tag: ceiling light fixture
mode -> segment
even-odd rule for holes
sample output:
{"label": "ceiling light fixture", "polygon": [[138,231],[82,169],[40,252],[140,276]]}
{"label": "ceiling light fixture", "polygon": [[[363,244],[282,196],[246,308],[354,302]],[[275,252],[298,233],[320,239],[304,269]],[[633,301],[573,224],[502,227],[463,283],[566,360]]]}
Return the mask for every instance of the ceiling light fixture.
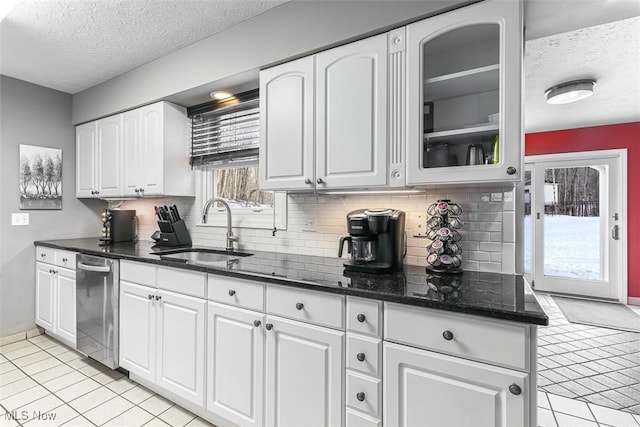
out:
{"label": "ceiling light fixture", "polygon": [[225,91],[214,91],[209,94],[212,99],[220,101],[221,100],[225,100],[234,96],[230,93]]}
{"label": "ceiling light fixture", "polygon": [[586,79],[582,80],[576,80],[563,83],[553,86],[545,91],[545,97],[548,104],[565,104],[578,101],[587,98],[593,94],[596,83],[596,81],[591,79]]}

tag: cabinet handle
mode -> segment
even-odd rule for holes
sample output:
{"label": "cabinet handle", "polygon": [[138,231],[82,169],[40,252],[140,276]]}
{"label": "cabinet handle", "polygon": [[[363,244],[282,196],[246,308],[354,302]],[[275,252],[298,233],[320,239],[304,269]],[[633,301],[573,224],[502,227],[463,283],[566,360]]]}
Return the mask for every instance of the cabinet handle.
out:
{"label": "cabinet handle", "polygon": [[323,184],[324,182],[322,178],[317,178],[316,183],[319,184]]}
{"label": "cabinet handle", "polygon": [[51,268],[49,271],[49,274],[53,274],[53,270]]}
{"label": "cabinet handle", "polygon": [[63,263],[67,263],[68,259],[66,258],[64,258],[62,259]]}
{"label": "cabinet handle", "polygon": [[358,353],[356,356],[357,360],[361,362],[363,362],[365,359],[365,354],[363,353]]}
{"label": "cabinet handle", "polygon": [[151,294],[149,294],[148,297],[149,300],[152,300],[154,296]]}
{"label": "cabinet handle", "polygon": [[306,178],[304,182],[305,184],[310,185],[313,183],[311,179],[307,178]]}
{"label": "cabinet handle", "polygon": [[140,190],[137,188],[134,189],[135,193],[139,193]]}
{"label": "cabinet handle", "polygon": [[363,402],[365,399],[365,393],[363,392],[358,392],[356,395],[357,400],[361,402]]}
{"label": "cabinet handle", "polygon": [[156,301],[160,300],[162,297],[158,295],[156,295],[155,298]]}
{"label": "cabinet handle", "polygon": [[99,195],[99,191],[97,191],[96,190],[95,195]]}
{"label": "cabinet handle", "polygon": [[357,320],[362,323],[364,323],[366,319],[366,316],[363,314],[358,314],[357,316]]}
{"label": "cabinet handle", "polygon": [[509,175],[514,175],[517,171],[515,167],[514,167],[511,166],[506,169],[506,173]]}
{"label": "cabinet handle", "polygon": [[296,303],[296,309],[298,310],[302,310],[304,308],[304,304],[299,302],[300,303]]}
{"label": "cabinet handle", "polygon": [[266,325],[265,323],[265,327],[267,330],[271,330],[273,327],[273,325],[269,323],[267,323]]}
{"label": "cabinet handle", "polygon": [[453,339],[453,334],[451,331],[445,330],[442,335],[445,340],[449,341]]}
{"label": "cabinet handle", "polygon": [[144,189],[142,188],[140,188],[139,191],[141,194],[142,195],[144,195]]}
{"label": "cabinet handle", "polygon": [[228,292],[229,296],[233,296],[232,297],[236,294],[236,291],[234,290],[229,290]]}
{"label": "cabinet handle", "polygon": [[259,320],[254,320],[253,324],[254,324],[255,327],[259,327],[261,325],[261,321]]}
{"label": "cabinet handle", "polygon": [[512,394],[516,395],[520,395],[522,391],[521,388],[521,387],[516,384],[512,384],[509,386],[509,390]]}
{"label": "cabinet handle", "polygon": [[46,253],[42,253],[40,254],[41,258],[45,258],[46,257]]}

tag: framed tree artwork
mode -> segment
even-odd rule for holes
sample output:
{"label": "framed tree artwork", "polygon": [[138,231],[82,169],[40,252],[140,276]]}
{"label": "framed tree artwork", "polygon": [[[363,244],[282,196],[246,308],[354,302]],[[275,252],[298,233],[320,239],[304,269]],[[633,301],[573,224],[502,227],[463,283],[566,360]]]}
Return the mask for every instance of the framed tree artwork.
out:
{"label": "framed tree artwork", "polygon": [[20,144],[20,210],[51,210],[62,209],[62,150],[58,149]]}

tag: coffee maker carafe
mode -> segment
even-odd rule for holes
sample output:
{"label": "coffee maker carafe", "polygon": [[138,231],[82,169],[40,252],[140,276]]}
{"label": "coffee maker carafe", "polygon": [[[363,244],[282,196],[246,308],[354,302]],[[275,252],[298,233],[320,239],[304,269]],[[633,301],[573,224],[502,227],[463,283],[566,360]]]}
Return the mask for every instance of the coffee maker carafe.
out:
{"label": "coffee maker carafe", "polygon": [[404,239],[405,213],[399,210],[389,209],[359,209],[347,214],[347,228],[350,235],[340,238],[338,257],[342,257],[344,243],[347,242],[347,251],[351,254],[351,258],[344,263],[345,269],[351,271],[374,273],[385,273],[400,270],[403,262],[405,243]]}

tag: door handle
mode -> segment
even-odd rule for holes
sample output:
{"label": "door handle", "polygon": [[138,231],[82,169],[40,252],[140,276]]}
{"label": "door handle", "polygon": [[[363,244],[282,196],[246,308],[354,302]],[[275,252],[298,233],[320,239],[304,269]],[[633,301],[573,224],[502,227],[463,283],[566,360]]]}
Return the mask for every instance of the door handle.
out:
{"label": "door handle", "polygon": [[612,231],[611,236],[613,240],[619,240],[619,227],[618,225],[614,225]]}

